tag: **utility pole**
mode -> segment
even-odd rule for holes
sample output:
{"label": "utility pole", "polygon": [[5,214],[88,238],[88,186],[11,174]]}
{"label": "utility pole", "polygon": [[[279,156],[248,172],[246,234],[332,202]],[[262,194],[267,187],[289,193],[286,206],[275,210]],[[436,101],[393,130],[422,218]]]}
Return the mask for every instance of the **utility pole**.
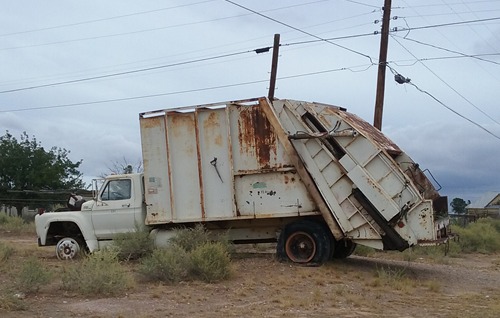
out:
{"label": "utility pole", "polygon": [[374,125],[377,129],[382,130],[382,120],[384,99],[385,85],[385,79],[387,60],[388,43],[389,33],[389,29],[391,9],[391,0],[384,0],[383,14],[381,36],[380,47],[379,60],[377,82],[376,96],[374,116]]}
{"label": "utility pole", "polygon": [[268,97],[270,101],[274,100],[275,87],[277,74],[277,70],[279,54],[280,38],[280,34],[275,34],[274,37],[273,52],[271,70],[270,81]]}

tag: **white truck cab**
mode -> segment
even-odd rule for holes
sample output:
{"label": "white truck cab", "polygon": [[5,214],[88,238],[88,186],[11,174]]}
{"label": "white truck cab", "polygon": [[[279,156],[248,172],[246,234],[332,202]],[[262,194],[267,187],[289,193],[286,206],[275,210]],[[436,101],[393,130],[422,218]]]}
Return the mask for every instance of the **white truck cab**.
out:
{"label": "white truck cab", "polygon": [[36,230],[38,237],[39,246],[56,245],[56,253],[59,259],[70,259],[76,256],[83,248],[91,252],[101,248],[110,242],[116,234],[133,231],[144,224],[145,213],[143,191],[143,174],[125,174],[123,175],[112,175],[105,178],[102,186],[93,199],[82,204],[80,211],[47,212],[35,217]]}

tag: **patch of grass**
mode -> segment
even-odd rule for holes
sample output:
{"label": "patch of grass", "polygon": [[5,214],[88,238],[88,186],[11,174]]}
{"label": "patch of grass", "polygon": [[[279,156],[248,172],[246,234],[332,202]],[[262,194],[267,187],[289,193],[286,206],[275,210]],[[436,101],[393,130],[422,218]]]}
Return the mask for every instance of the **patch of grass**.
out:
{"label": "patch of grass", "polygon": [[7,262],[10,257],[14,254],[14,248],[2,242],[0,242],[0,266],[1,266]]}
{"label": "patch of grass", "polygon": [[377,268],[376,273],[376,277],[375,281],[370,285],[373,287],[388,286],[395,290],[402,291],[407,293],[411,291],[413,287],[416,287],[416,283],[407,277],[406,272],[406,268],[392,267],[388,266],[384,267]]}
{"label": "patch of grass", "polygon": [[199,246],[190,253],[190,258],[189,271],[190,275],[206,282],[216,282],[228,278],[230,275],[230,258],[226,246],[220,242],[207,242]]}
{"label": "patch of grass", "polygon": [[35,228],[34,223],[27,223],[20,217],[13,216],[9,216],[4,213],[0,213],[0,231],[6,232],[12,234],[35,234]]}
{"label": "patch of grass", "polygon": [[187,278],[188,272],[189,260],[188,253],[182,248],[176,244],[172,244],[167,249],[155,249],[150,256],[147,257],[142,260],[140,268],[140,272],[150,280],[154,281],[157,280],[170,283],[176,283]]}
{"label": "patch of grass", "polygon": [[113,240],[113,245],[116,249],[118,253],[118,257],[121,259],[128,260],[141,258],[149,255],[153,252],[154,248],[154,241],[150,238],[149,231],[137,229],[137,230],[130,232],[124,233],[120,233],[115,236]]}
{"label": "patch of grass", "polygon": [[121,294],[130,289],[134,286],[134,282],[133,278],[126,268],[120,264],[116,251],[110,250],[102,250],[93,253],[73,266],[65,269],[62,275],[63,289],[76,292],[88,296],[92,295],[99,296],[115,296]]}
{"label": "patch of grass", "polygon": [[23,311],[27,309],[27,306],[20,295],[10,290],[3,290],[5,291],[0,291],[0,309],[6,310],[9,311]]}
{"label": "patch of grass", "polygon": [[455,230],[459,235],[458,245],[460,246],[462,252],[469,253],[476,252],[488,254],[498,252],[500,251],[500,220],[495,220],[488,218],[480,219],[477,222],[468,224],[465,228],[456,227]]}
{"label": "patch of grass", "polygon": [[377,251],[373,248],[358,244],[354,252],[353,253],[354,255],[363,256],[367,257],[375,254],[376,252]]}
{"label": "patch of grass", "polygon": [[42,286],[47,284],[51,281],[52,277],[52,273],[44,264],[34,257],[30,257],[22,266],[17,278],[17,286],[19,290],[25,293],[33,293],[38,291]]}

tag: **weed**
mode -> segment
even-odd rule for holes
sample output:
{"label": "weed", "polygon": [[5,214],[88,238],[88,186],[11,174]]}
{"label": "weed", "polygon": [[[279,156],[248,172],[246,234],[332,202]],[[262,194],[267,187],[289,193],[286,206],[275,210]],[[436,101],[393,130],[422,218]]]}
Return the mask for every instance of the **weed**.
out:
{"label": "weed", "polygon": [[154,247],[154,243],[150,237],[148,231],[138,229],[131,232],[121,233],[116,235],[113,240],[113,246],[117,248],[118,256],[121,259],[128,260],[140,258],[150,255],[153,251]]}
{"label": "weed", "polygon": [[6,290],[4,291],[0,291],[0,309],[1,309],[9,311],[22,311],[27,309],[27,307],[25,303],[20,296],[20,295],[10,290]]}
{"label": "weed", "polygon": [[373,248],[361,245],[357,245],[356,250],[355,248],[354,254],[360,256],[366,256],[364,257],[370,256],[376,253],[376,250]]}
{"label": "weed", "polygon": [[165,282],[174,283],[178,282],[186,278],[188,273],[188,265],[189,261],[188,254],[185,250],[176,244],[172,244],[166,249],[155,249],[150,256],[143,259],[141,263],[140,270],[141,273],[151,280],[157,280]]}
{"label": "weed", "polygon": [[65,270],[62,275],[63,289],[78,292],[84,295],[117,295],[133,287],[134,282],[132,277],[119,262],[116,251],[110,250],[102,250],[93,253],[74,266]]}
{"label": "weed", "polygon": [[481,219],[474,223],[470,224],[464,228],[459,227],[455,229],[459,236],[459,245],[462,251],[468,253],[473,252],[486,253],[494,253],[500,251],[500,221],[487,218]]}
{"label": "weed", "polygon": [[439,282],[435,281],[428,281],[426,285],[431,292],[438,293],[441,291],[441,286]]}
{"label": "weed", "polygon": [[189,228],[177,229],[175,234],[173,238],[171,238],[170,242],[177,245],[183,249],[187,252],[190,252],[207,242],[211,241],[210,233],[205,229],[203,225],[199,224],[193,228]]}
{"label": "weed", "polygon": [[37,258],[31,257],[22,265],[18,278],[17,285],[22,292],[29,293],[37,292],[41,286],[45,285],[51,281],[52,276],[52,272],[41,263]]}
{"label": "weed", "polygon": [[3,213],[0,213],[0,231],[4,231],[13,234],[34,234],[35,228],[33,223],[26,223],[21,217],[9,216]]}
{"label": "weed", "polygon": [[0,243],[0,265],[1,265],[7,262],[7,261],[14,253],[14,248],[1,242]]}
{"label": "weed", "polygon": [[189,272],[191,276],[198,278],[206,282],[216,282],[225,279],[230,276],[230,258],[226,246],[220,242],[207,242],[193,250],[190,254],[190,264]]}

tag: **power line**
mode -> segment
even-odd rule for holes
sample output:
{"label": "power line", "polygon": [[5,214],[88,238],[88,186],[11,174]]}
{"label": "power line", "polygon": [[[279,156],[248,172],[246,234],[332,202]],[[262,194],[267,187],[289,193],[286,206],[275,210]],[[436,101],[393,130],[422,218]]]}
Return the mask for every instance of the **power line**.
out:
{"label": "power line", "polygon": [[413,86],[418,90],[423,93],[427,95],[446,108],[455,114],[464,119],[483,130],[494,137],[500,140],[500,136],[497,135],[492,132],[481,125],[463,115],[456,111],[451,108],[444,103],[428,92],[418,87],[418,86],[411,82],[406,82],[409,84]]}
{"label": "power line", "polygon": [[488,18],[480,19],[470,20],[455,22],[445,23],[433,25],[426,26],[414,27],[398,29],[397,31],[405,31],[418,30],[432,28],[437,27],[441,27],[459,25],[467,24],[471,23],[475,23],[491,21],[500,20],[500,17],[494,17],[492,18]]}
{"label": "power line", "polygon": [[[419,62],[430,72],[443,83],[454,92],[469,104],[479,111],[484,115],[497,124],[500,125],[500,123],[480,108],[473,103],[454,88],[433,71],[424,63],[421,61]],[[393,37],[394,40],[404,49],[411,55],[415,58],[417,59],[415,55],[410,51],[395,38]],[[466,119],[468,120],[472,122],[470,119]],[[481,128],[483,129],[487,131],[485,128]],[[393,72],[395,71],[390,68]],[[480,126],[481,127],[480,125],[475,123],[475,124]],[[492,134],[492,133],[488,131],[488,132]],[[494,135],[497,137],[499,136]]]}
{"label": "power line", "polygon": [[487,62],[495,64],[500,65],[500,63],[495,61],[484,59],[478,56],[481,56],[479,55],[472,55],[464,54],[464,53],[449,49],[435,45],[427,43],[414,39],[406,37],[402,37],[403,39],[427,46],[452,53],[458,54],[464,57],[468,57]]}
{"label": "power line", "polygon": [[[247,14],[242,14],[219,18],[183,23],[165,26],[126,32],[103,35],[93,36],[91,37],[63,40],[51,42],[12,47],[0,48],[0,51],[12,50],[46,46],[60,44],[84,41],[100,39],[121,36],[142,33],[160,30],[182,27],[193,25],[225,20],[240,17],[252,15],[252,13]],[[286,6],[262,11],[265,12],[270,12],[280,10],[322,2],[331,0],[318,0],[309,2]],[[129,16],[128,14],[123,16],[112,17],[96,20],[92,20],[79,23],[64,25],[69,26],[81,24],[91,23],[103,20],[107,20]],[[170,9],[170,8],[162,9],[148,11],[143,12],[145,13]],[[61,27],[59,26],[46,28],[47,29],[51,29]],[[188,5],[180,5],[182,6],[170,7],[173,8],[182,7]],[[215,0],[210,0],[208,1],[200,2],[196,4],[213,1]],[[133,16],[137,14],[129,14]],[[46,29],[38,29],[42,31]]]}
{"label": "power line", "polygon": [[83,21],[69,24],[59,25],[48,27],[28,30],[4,34],[0,34],[0,37],[4,37],[9,36],[30,33],[44,31],[75,26],[94,23],[98,22],[107,21],[115,19],[119,19],[132,16],[147,14],[155,12],[164,11],[184,7],[196,5],[216,1],[214,0],[207,0],[194,3],[180,5],[169,7],[151,10],[132,13],[131,14],[119,15],[105,18]]}
{"label": "power line", "polygon": [[215,56],[203,58],[187,61],[169,64],[151,67],[132,70],[114,73],[83,78],[52,83],[20,88],[1,91],[0,90],[0,94],[5,93],[9,93],[27,90],[60,85],[80,82],[93,80],[113,77],[154,70],[183,65],[195,63],[205,61],[223,58],[233,56],[244,54],[257,51],[255,50],[248,50],[239,52],[231,53]]}
{"label": "power line", "polygon": [[256,11],[244,6],[234,2],[230,0],[224,0],[227,2],[255,14],[269,20],[287,27],[320,40],[341,48],[348,51],[364,57],[369,59],[371,64],[375,64],[370,56],[360,52],[341,45],[335,43],[298,28],[286,23],[285,23]]}
{"label": "power line", "polygon": [[[170,92],[154,94],[111,99],[77,103],[53,105],[49,106],[31,107],[22,108],[6,110],[0,110],[0,113],[15,112],[61,108],[100,104],[105,103],[126,101],[149,98],[198,92],[213,90],[248,85],[268,82],[268,78],[267,79],[259,80],[243,82],[238,83],[199,88]],[[313,72],[299,74],[279,77],[277,80],[283,80],[316,75],[340,71],[362,72],[367,70],[375,64],[366,64],[364,65],[360,65]],[[358,70],[354,69],[362,67],[364,69]]]}

